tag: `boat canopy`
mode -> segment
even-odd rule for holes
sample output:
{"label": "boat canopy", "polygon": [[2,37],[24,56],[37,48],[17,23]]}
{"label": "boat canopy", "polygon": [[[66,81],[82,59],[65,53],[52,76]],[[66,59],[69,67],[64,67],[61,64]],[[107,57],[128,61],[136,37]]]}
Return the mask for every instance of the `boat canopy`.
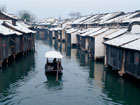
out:
{"label": "boat canopy", "polygon": [[60,52],[54,51],[48,51],[50,52],[46,52],[45,57],[48,58],[55,58],[62,59],[63,57]]}

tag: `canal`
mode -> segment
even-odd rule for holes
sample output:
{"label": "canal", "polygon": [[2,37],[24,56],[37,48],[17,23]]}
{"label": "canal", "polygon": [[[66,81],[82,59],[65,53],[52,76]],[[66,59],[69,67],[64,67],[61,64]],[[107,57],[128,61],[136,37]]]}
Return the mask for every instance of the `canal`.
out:
{"label": "canal", "polygon": [[[36,40],[36,50],[34,54],[33,53],[27,54],[23,57],[17,57],[16,60],[11,60],[9,64],[0,71],[0,105],[140,105],[140,88],[139,83],[127,78],[120,78],[117,73],[110,70],[104,68],[103,62],[96,62],[89,58],[87,54],[77,49],[66,48],[65,44],[54,42],[56,41],[48,41]],[[44,71],[44,66],[46,61],[44,57],[45,51],[56,50],[62,53],[64,57],[62,61],[63,68],[64,68],[62,77],[59,78],[57,82],[55,77],[45,76]]]}

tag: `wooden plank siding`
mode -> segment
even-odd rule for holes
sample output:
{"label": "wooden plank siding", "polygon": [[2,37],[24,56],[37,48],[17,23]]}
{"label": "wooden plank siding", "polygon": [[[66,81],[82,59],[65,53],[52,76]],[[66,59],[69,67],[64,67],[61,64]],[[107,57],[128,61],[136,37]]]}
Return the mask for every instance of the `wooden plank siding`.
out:
{"label": "wooden plank siding", "polygon": [[67,43],[66,41],[67,47],[71,47],[71,35],[72,34],[68,33],[67,32],[66,39]]}
{"label": "wooden plank siding", "polygon": [[121,70],[122,64],[123,53],[123,49],[121,48],[120,48],[113,46],[107,46],[106,48],[107,60],[107,64],[119,70]]}
{"label": "wooden plank siding", "polygon": [[85,43],[85,37],[83,36],[81,36],[81,45],[80,45],[82,50],[85,51],[86,46]]}
{"label": "wooden plank siding", "polygon": [[81,41],[80,36],[79,34],[76,35],[77,41],[77,47],[80,48],[82,47],[80,46],[81,44],[80,45]]}
{"label": "wooden plank siding", "polygon": [[130,74],[140,79],[140,52],[138,51],[131,50],[127,49],[125,49],[125,65],[124,69],[126,73]]}
{"label": "wooden plank siding", "polygon": [[50,29],[48,32],[49,36],[49,40],[52,40],[53,39],[52,35],[52,31]]}
{"label": "wooden plank siding", "polygon": [[90,56],[94,57],[95,51],[95,46],[94,42],[95,44],[95,39],[92,37],[88,37],[89,46],[89,50]]}

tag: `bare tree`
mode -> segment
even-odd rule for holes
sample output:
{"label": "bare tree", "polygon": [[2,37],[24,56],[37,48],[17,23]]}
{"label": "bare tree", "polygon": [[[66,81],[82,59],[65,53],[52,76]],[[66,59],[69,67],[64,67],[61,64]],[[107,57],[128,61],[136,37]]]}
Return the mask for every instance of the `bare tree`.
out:
{"label": "bare tree", "polygon": [[75,12],[76,18],[80,18],[81,17],[81,13],[80,12],[76,12],[76,14]]}
{"label": "bare tree", "polygon": [[71,18],[72,19],[76,18],[75,17],[75,13],[71,12],[70,14],[69,12],[69,15]]}
{"label": "bare tree", "polygon": [[0,11],[3,12],[7,12],[7,10],[6,5],[1,5],[0,7]]}
{"label": "bare tree", "polygon": [[30,12],[26,10],[21,10],[23,11],[19,11],[18,14],[19,19],[20,19],[25,22],[35,22],[36,17],[35,16],[35,15]]}
{"label": "bare tree", "polygon": [[69,15],[71,18],[72,19],[80,18],[81,17],[81,13],[79,12],[72,12],[70,13],[69,14]]}

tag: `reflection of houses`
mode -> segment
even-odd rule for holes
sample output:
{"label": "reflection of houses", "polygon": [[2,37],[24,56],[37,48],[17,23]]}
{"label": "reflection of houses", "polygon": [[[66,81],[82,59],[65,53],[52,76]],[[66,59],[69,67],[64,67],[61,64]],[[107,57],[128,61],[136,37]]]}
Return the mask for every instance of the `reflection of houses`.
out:
{"label": "reflection of houses", "polygon": [[18,19],[11,15],[5,14],[7,13],[0,12],[0,41],[1,39],[0,44],[0,67],[2,67],[2,64],[5,59],[6,59],[7,64],[8,63],[8,59],[10,56],[14,56],[14,59],[16,55],[22,52],[24,53],[25,52],[30,50],[34,50],[35,49],[34,34],[35,32],[31,30],[26,27],[27,25],[22,22],[19,22]]}
{"label": "reflection of houses", "polygon": [[94,77],[94,81],[95,80],[97,85],[101,88],[103,87],[101,80],[102,82],[105,76],[106,76],[106,72],[104,70],[104,65],[100,62],[94,62],[94,75],[93,73]]}
{"label": "reflection of houses", "polygon": [[[35,63],[34,54],[30,54],[26,56],[25,55],[23,59],[18,58],[13,62],[12,62],[9,64],[10,66],[3,68],[3,71],[5,71],[5,72],[1,72],[0,81],[1,79],[0,84],[1,84],[0,87],[0,94],[3,90],[3,92],[7,92],[7,88],[8,89],[12,87],[10,86],[16,82],[21,80],[21,78],[24,78],[29,77],[30,73],[31,75],[31,70],[35,70],[33,68],[35,67]],[[2,99],[2,96],[1,97]]]}
{"label": "reflection of houses", "polygon": [[[106,93],[106,98],[112,100],[116,100],[117,104],[119,101],[119,104],[128,105],[135,105],[133,104],[137,105],[139,104],[139,100],[138,102],[140,95],[139,93],[138,95],[139,90],[139,86],[137,87],[138,86],[134,84],[138,84],[136,83],[132,83],[132,81],[126,82],[126,80],[121,78],[118,78],[118,76],[111,72],[107,72],[105,77],[104,82],[103,92]],[[133,85],[134,85],[134,89],[132,89]],[[113,85],[113,89],[112,87]]]}
{"label": "reflection of houses", "polygon": [[106,46],[106,64],[115,68],[119,70],[120,70],[120,75],[123,75],[124,73],[128,73],[138,78],[140,78],[140,74],[139,67],[140,69],[139,60],[139,51],[140,47],[139,49],[140,42],[139,44],[140,34],[140,23],[138,22],[133,22],[129,27],[129,32],[123,35],[108,41],[104,42]]}

